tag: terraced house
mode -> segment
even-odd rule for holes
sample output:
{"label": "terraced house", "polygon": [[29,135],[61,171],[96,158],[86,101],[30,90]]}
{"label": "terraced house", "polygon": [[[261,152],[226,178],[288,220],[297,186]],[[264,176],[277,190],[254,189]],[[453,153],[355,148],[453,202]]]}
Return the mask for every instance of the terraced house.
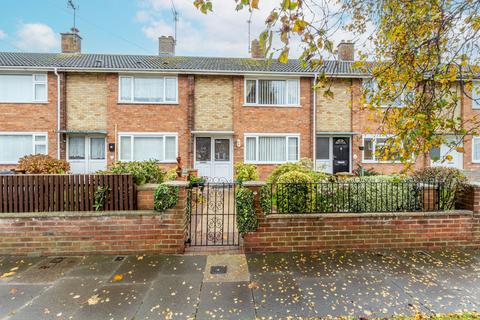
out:
{"label": "terraced house", "polygon": [[[81,37],[75,33],[64,33],[62,37],[62,53],[0,53],[0,169],[14,168],[19,158],[27,154],[40,153],[68,160],[74,173],[85,173],[105,169],[111,162],[156,159],[166,166],[173,166],[180,155],[186,167],[198,168],[200,175],[233,179],[233,165],[237,162],[257,164],[263,178],[277,164],[306,157],[316,159],[317,167],[332,173],[353,171],[357,163],[385,173],[402,169],[400,163],[379,161],[375,153],[387,138],[378,134],[378,123],[372,122],[365,111],[360,111],[362,83],[370,77],[353,69],[354,51],[353,43],[341,42],[338,60],[326,62],[323,70],[303,69],[296,59],[284,64],[276,62],[267,63],[260,54],[258,43],[254,44],[251,58],[184,57],[174,56],[175,46],[173,37],[159,38],[159,54],[154,56],[89,54],[81,53]],[[480,169],[480,137],[467,137],[463,142],[466,152],[461,154],[444,147],[431,151],[434,156],[443,157],[450,152],[453,160],[440,164],[470,170]],[[312,86],[318,73],[324,71],[332,80],[333,99],[325,98],[321,91],[313,92]],[[480,105],[466,97],[460,101],[458,111],[464,118],[480,112]],[[439,165],[430,159],[418,159],[416,166]]]}

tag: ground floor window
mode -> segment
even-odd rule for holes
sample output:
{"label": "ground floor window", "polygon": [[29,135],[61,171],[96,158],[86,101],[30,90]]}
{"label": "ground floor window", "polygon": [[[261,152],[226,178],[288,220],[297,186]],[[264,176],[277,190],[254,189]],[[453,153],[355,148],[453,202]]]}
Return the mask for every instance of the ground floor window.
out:
{"label": "ground floor window", "polygon": [[20,158],[26,155],[35,154],[47,154],[48,150],[47,133],[0,133],[0,163],[5,164],[16,164]]}
{"label": "ground floor window", "polygon": [[119,133],[119,161],[132,161],[155,160],[162,162],[175,162],[177,155],[177,134],[171,133]]}
{"label": "ground floor window", "polygon": [[389,137],[382,135],[365,135],[363,138],[363,162],[369,163],[386,162],[394,162],[398,159],[393,155],[388,153],[387,150],[388,141]]}
{"label": "ground floor window", "polygon": [[245,136],[245,162],[250,163],[261,163],[272,164],[288,162],[294,162],[299,160],[299,155],[300,139],[299,135],[249,135],[251,134]]}
{"label": "ground floor window", "polygon": [[473,162],[480,163],[480,137],[473,137],[472,142],[472,157]]}

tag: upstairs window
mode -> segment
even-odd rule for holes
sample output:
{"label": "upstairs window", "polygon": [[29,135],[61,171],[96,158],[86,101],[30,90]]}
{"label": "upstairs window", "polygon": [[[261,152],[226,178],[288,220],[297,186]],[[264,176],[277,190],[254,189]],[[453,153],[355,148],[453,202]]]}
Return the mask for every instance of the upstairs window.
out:
{"label": "upstairs window", "polygon": [[119,101],[127,103],[142,103],[146,104],[153,103],[177,103],[177,77],[162,77],[140,76],[120,76],[119,91]]}
{"label": "upstairs window", "polygon": [[300,87],[298,79],[283,80],[255,79],[245,79],[245,104],[248,105],[282,106],[299,106],[300,102]]}
{"label": "upstairs window", "polygon": [[480,137],[473,137],[472,142],[472,161],[475,163],[480,163]]}
{"label": "upstairs window", "polygon": [[480,81],[475,81],[473,82],[472,95],[472,108],[475,109],[480,109]]}
{"label": "upstairs window", "polygon": [[[413,92],[409,91],[405,88],[398,87],[398,92],[391,92],[393,96],[391,101],[381,101],[381,107],[391,107],[400,108],[402,107],[414,98]],[[373,79],[365,79],[361,82],[366,95],[365,98],[367,103],[372,103],[373,97],[378,93],[379,89],[377,81]]]}
{"label": "upstairs window", "polygon": [[47,102],[47,74],[0,74],[0,103],[24,103]]}

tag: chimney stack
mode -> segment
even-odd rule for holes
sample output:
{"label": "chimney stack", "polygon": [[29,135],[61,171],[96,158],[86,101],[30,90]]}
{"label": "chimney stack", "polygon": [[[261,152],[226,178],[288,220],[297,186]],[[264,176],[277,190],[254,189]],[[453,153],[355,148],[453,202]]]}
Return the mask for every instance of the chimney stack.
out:
{"label": "chimney stack", "polygon": [[354,55],[354,43],[351,41],[341,41],[337,47],[338,53],[338,59],[341,61],[354,61],[355,56]]}
{"label": "chimney stack", "polygon": [[69,33],[61,33],[61,49],[62,53],[81,53],[81,42],[82,38],[79,36],[77,32],[71,32]]}
{"label": "chimney stack", "polygon": [[263,59],[265,58],[265,54],[261,48],[259,40],[255,39],[251,41],[251,58],[258,59]]}
{"label": "chimney stack", "polygon": [[171,36],[162,36],[160,37],[159,38],[159,55],[162,56],[169,56],[167,57],[175,56],[175,39]]}

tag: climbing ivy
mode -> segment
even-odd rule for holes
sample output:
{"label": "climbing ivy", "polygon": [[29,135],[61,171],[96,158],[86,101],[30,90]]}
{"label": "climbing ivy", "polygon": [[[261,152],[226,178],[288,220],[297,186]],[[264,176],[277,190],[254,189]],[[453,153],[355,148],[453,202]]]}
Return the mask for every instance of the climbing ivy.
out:
{"label": "climbing ivy", "polygon": [[166,184],[160,184],[156,189],[154,193],[154,209],[159,212],[163,212],[168,209],[173,207],[177,204],[178,200],[178,187],[165,185]]}
{"label": "climbing ivy", "polygon": [[256,231],[258,223],[254,208],[254,195],[252,190],[240,186],[236,193],[237,220],[237,226],[239,232],[242,236],[249,232]]}

